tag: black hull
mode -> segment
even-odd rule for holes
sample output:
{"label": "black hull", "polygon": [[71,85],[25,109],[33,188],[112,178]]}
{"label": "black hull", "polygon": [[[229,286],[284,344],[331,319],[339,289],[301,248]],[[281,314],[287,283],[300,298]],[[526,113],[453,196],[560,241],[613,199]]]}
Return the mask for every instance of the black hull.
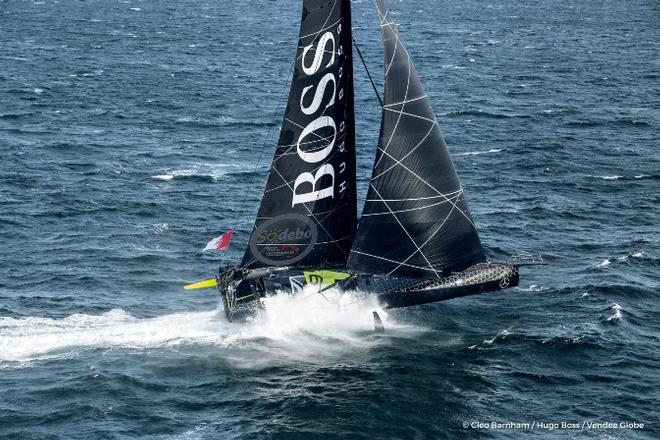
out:
{"label": "black hull", "polygon": [[362,291],[377,292],[379,300],[384,307],[389,309],[408,307],[501,290],[519,285],[519,272],[517,267],[512,265],[495,263],[480,263],[464,271],[437,279],[428,279],[424,280],[405,278],[372,277],[358,278],[355,287]]}
{"label": "black hull", "polygon": [[[501,290],[517,286],[519,282],[519,272],[517,266],[495,263],[480,263],[463,272],[436,279],[428,279],[356,275],[350,279],[338,282],[335,287],[345,291],[355,290],[375,294],[383,307],[389,309],[409,307]],[[251,315],[261,307],[261,298],[275,295],[282,292],[290,291],[294,293],[305,285],[305,273],[300,270],[279,270],[273,273],[262,274],[258,277],[234,270],[218,275],[218,289],[228,321],[237,321]]]}
{"label": "black hull", "polygon": [[496,292],[511,287],[517,286],[519,282],[519,275],[517,274],[508,280],[510,284],[503,288],[500,285],[500,281],[493,281],[477,284],[444,288],[431,289],[426,291],[408,292],[392,292],[378,295],[379,300],[385,308],[389,309],[409,307],[449,300],[457,298],[481,294],[491,292]]}

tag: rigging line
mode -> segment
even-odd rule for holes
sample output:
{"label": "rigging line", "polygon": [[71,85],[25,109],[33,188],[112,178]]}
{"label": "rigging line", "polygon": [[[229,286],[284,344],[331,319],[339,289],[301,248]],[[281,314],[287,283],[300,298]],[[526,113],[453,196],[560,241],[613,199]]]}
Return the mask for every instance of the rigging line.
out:
{"label": "rigging line", "polygon": [[363,57],[360,49],[356,42],[356,41],[353,37],[353,44],[355,47],[364,67],[369,79],[381,107],[383,107],[383,102],[372,77],[365,61]]}

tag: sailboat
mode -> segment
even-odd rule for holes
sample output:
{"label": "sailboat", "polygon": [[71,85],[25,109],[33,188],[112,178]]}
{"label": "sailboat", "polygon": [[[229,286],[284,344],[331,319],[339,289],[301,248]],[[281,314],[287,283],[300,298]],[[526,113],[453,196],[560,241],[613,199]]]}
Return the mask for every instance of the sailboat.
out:
{"label": "sailboat", "polygon": [[261,298],[284,291],[295,291],[310,284],[322,291],[331,287],[374,293],[385,308],[407,307],[513,287],[519,284],[519,268],[525,261],[492,262],[487,259],[462,187],[429,100],[384,0],[376,1],[384,45],[384,90],[380,134],[370,184],[361,217],[357,215],[355,118],[350,0],[304,0],[298,48],[287,107],[263,197],[244,257],[238,265],[220,270],[215,280],[228,320],[232,321],[258,308]]}

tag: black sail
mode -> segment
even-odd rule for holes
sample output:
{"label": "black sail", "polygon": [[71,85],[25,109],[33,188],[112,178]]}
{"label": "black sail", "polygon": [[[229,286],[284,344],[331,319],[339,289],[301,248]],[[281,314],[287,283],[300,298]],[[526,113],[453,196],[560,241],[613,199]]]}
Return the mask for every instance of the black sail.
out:
{"label": "black sail", "polygon": [[293,267],[330,267],[345,266],[357,224],[355,176],[355,139],[350,0],[304,0],[300,34],[292,82],[285,115],[265,191],[256,221],[242,265],[248,268],[288,266]]}
{"label": "black sail", "polygon": [[458,177],[431,106],[396,27],[382,0],[377,1],[385,48],[385,90],[379,143],[368,195],[348,263],[350,269],[359,272],[412,277],[439,277],[450,272],[458,272],[486,259]]}

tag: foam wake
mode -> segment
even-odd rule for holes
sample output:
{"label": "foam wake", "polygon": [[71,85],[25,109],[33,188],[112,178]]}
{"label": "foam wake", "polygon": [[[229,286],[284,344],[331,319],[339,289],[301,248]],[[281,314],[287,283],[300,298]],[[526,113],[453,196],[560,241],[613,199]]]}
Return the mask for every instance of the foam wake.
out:
{"label": "foam wake", "polygon": [[99,315],[75,314],[62,319],[31,317],[17,319],[13,318],[0,318],[0,361],[23,361],[38,358],[56,356],[91,347],[113,347],[120,346],[140,348],[168,344],[177,344],[187,341],[213,341],[218,338],[217,311],[173,314],[149,319],[140,319],[119,308]]}
{"label": "foam wake", "polygon": [[402,335],[419,329],[396,323],[378,305],[373,297],[330,290],[321,295],[312,287],[294,296],[284,293],[266,299],[264,309],[244,323],[227,323],[221,310],[179,313],[150,318],[138,318],[119,308],[99,315],[76,314],[60,319],[36,317],[16,318],[0,318],[0,362],[23,362],[40,359],[75,355],[82,350],[94,348],[144,348],[204,344],[227,348],[262,349],[270,355],[280,353],[287,357],[302,358],[321,353],[325,354],[354,349],[374,342],[372,311],[377,310],[390,334]]}

